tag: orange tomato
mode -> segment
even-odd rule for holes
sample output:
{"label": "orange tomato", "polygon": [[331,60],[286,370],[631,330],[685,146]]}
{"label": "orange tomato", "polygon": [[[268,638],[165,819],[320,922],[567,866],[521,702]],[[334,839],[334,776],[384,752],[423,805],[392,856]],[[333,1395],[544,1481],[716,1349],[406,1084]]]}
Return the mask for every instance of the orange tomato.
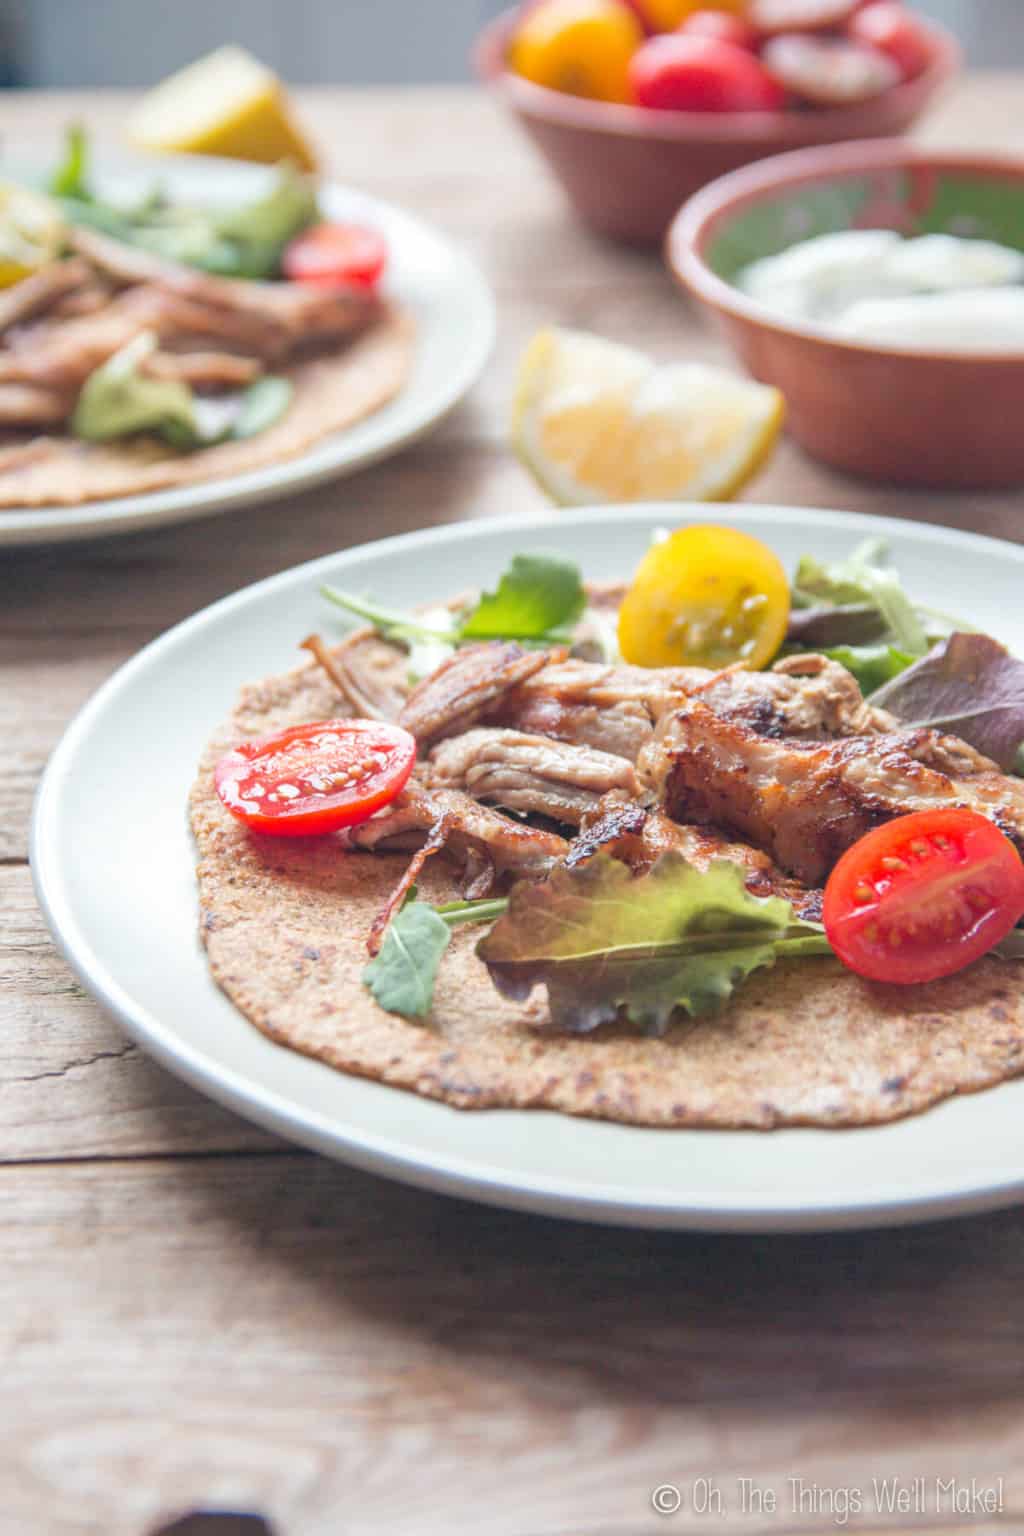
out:
{"label": "orange tomato", "polygon": [[571,94],[614,102],[630,101],[628,77],[629,60],[643,40],[643,32],[632,10],[621,0],[541,0],[524,15],[513,39],[509,57],[511,68],[523,77],[539,85]]}
{"label": "orange tomato", "polygon": [[702,0],[630,0],[649,31],[662,32],[674,30],[693,13],[700,10],[718,10],[738,16],[744,16],[747,0]]}

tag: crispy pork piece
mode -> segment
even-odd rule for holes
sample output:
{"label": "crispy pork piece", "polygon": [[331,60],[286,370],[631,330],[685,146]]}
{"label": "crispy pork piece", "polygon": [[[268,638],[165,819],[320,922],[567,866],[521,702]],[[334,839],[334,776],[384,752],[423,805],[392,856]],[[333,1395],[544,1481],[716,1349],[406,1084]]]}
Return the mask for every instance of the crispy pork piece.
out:
{"label": "crispy pork piece", "polygon": [[[213,341],[219,343],[217,370],[233,369],[232,383],[253,377],[253,357],[267,358],[280,349],[281,341],[260,317],[217,310],[149,285],[123,291],[98,310],[74,317],[40,321],[12,332],[0,356],[0,380],[78,389],[93,371],[142,332],[152,330],[166,349],[194,348]],[[241,357],[227,358],[224,349],[239,349]],[[181,359],[196,356],[182,350]]]}
{"label": "crispy pork piece", "polygon": [[46,319],[50,320],[79,318],[86,315],[96,313],[103,309],[110,303],[114,293],[113,288],[97,274],[93,274],[87,280],[58,299],[46,312]]}
{"label": "crispy pork piece", "polygon": [[93,371],[143,331],[154,327],[155,309],[160,296],[140,289],[117,296],[101,311],[76,318],[42,322],[20,329],[9,338],[8,344],[0,353],[0,382],[30,384],[72,392],[76,392]]}
{"label": "crispy pork piece", "polygon": [[651,867],[664,852],[677,851],[698,869],[705,870],[715,859],[725,859],[739,865],[744,872],[746,888],[754,895],[761,897],[778,896],[790,902],[798,916],[808,921],[821,921],[823,891],[786,876],[766,854],[744,842],[737,842],[715,828],[680,824],[658,809],[648,814],[640,839],[640,857],[633,866],[641,872]]}
{"label": "crispy pork piece", "polygon": [[511,819],[454,789],[427,789],[414,778],[392,804],[368,821],[349,830],[346,840],[354,847],[371,850],[415,846],[445,818],[445,847],[468,862],[471,879],[477,882],[476,895],[487,894],[480,886],[481,877],[488,865],[496,875],[513,874],[518,878],[543,878],[566,854],[569,844],[555,833]]}
{"label": "crispy pork piece", "polygon": [[75,394],[38,384],[0,381],[0,427],[41,427],[58,425],[66,421],[74,406]]}
{"label": "crispy pork piece", "polygon": [[633,799],[621,790],[613,790],[601,798],[596,807],[584,814],[578,831],[572,839],[564,862],[567,868],[576,868],[603,851],[636,868],[642,859],[642,837],[650,812],[641,800]]}
{"label": "crispy pork piece", "polygon": [[399,716],[399,723],[412,733],[422,748],[442,737],[458,734],[476,723],[505,694],[516,688],[554,659],[565,655],[564,649],[527,651],[516,643],[496,641],[462,647],[413,689]]}
{"label": "crispy pork piece", "polygon": [[721,718],[738,722],[765,736],[821,740],[860,734],[875,734],[893,729],[897,723],[892,716],[866,703],[854,676],[840,664],[817,653],[783,658],[768,672],[737,671],[720,673],[698,694]]}
{"label": "crispy pork piece", "polygon": [[609,704],[567,702],[550,693],[517,690],[497,701],[486,715],[488,723],[512,727],[526,733],[543,735],[583,746],[587,746],[635,761],[640,751],[653,735],[651,713],[643,702],[629,698]]}
{"label": "crispy pork piece", "polygon": [[429,782],[433,788],[455,787],[475,797],[521,813],[538,813],[565,824],[578,825],[587,812],[595,810],[603,795],[616,788],[633,797],[639,791],[636,775],[630,760],[593,749],[507,729],[479,728],[441,742],[431,753]]}
{"label": "crispy pork piece", "polygon": [[89,230],[75,229],[71,241],[79,254],[116,281],[127,285],[150,284],[193,300],[206,307],[258,319],[268,326],[279,328],[282,350],[356,334],[381,313],[381,301],[372,293],[355,288],[337,289],[302,283],[261,281],[220,277],[169,260]]}
{"label": "crispy pork piece", "polygon": [[258,359],[237,354],[213,351],[194,351],[182,352],[156,351],[142,361],[141,372],[153,378],[185,383],[197,389],[236,389],[248,385],[263,372],[262,364]]}
{"label": "crispy pork piece", "polygon": [[398,718],[409,692],[407,680],[408,664],[405,652],[381,637],[369,627],[353,631],[340,645],[329,648],[319,635],[311,635],[302,642],[302,647],[309,650],[339,692],[346,708],[362,717],[393,722]]}
{"label": "crispy pork piece", "polygon": [[629,800],[617,791],[604,797],[596,811],[585,816],[579,833],[572,841],[564,863],[569,868],[577,867],[599,852],[607,852],[639,873],[646,873],[665,852],[676,851],[702,871],[718,858],[738,864],[744,872],[747,889],[757,897],[779,896],[791,903],[797,915],[809,921],[820,921],[823,892],[784,875],[766,854],[748,844],[732,841],[723,833],[709,826],[684,825],[672,820],[663,810]]}
{"label": "crispy pork piece", "polygon": [[653,735],[654,725],[663,713],[687,697],[699,697],[721,717],[739,722],[762,735],[818,740],[892,729],[893,718],[865,703],[855,678],[843,667],[819,654],[785,658],[770,672],[752,672],[739,669],[713,672],[697,668],[647,669],[625,665],[604,665],[571,659],[549,665],[527,680],[515,694],[498,702],[492,714],[500,723],[614,750],[612,743],[618,740],[625,754],[635,758]]}
{"label": "crispy pork piece", "polygon": [[5,332],[45,311],[74,290],[88,283],[90,278],[90,269],[87,263],[77,257],[62,261],[55,261],[0,292],[0,332]]}
{"label": "crispy pork piece", "polygon": [[848,737],[822,744],[768,738],[733,720],[722,720],[702,700],[691,699],[664,719],[654,740],[641,756],[637,771],[675,821],[724,826],[768,853],[782,869],[810,886],[820,886],[841,853],[872,828],[901,814],[940,807],[967,807],[987,816],[1024,851],[1024,783],[1001,774],[995,765],[956,738],[924,728]]}

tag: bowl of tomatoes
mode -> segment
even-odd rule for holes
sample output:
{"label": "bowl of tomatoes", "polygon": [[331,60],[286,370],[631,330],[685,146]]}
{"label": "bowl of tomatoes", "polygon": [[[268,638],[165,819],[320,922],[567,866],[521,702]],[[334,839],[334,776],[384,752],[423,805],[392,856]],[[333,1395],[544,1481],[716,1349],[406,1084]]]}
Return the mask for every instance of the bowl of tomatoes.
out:
{"label": "bowl of tomatoes", "polygon": [[960,65],[959,48],[952,35],[896,0],[706,0],[531,0],[501,15],[479,36],[475,54],[478,73],[526,130],[584,222],[602,234],[637,244],[658,244],[681,203],[709,181],[754,160],[789,150],[846,140],[899,135],[907,130]]}

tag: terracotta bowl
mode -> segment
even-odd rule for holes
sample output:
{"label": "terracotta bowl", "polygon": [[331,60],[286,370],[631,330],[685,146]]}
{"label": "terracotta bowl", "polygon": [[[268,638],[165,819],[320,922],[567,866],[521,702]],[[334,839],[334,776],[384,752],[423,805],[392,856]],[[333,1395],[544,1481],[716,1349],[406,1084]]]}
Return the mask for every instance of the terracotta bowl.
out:
{"label": "terracotta bowl", "polygon": [[477,39],[474,62],[480,75],[523,126],[562,185],[574,209],[585,222],[600,233],[636,244],[658,244],[683,200],[715,178],[755,160],[799,147],[903,133],[916,120],[937,90],[955,74],[961,60],[958,45],[948,32],[932,24],[933,56],[930,66],[919,76],[858,107],[741,114],[667,112],[593,101],[538,86],[508,71],[505,60],[519,12],[511,9],[494,20]]}
{"label": "terracotta bowl", "polygon": [[781,251],[801,238],[852,228],[893,228],[907,235],[938,232],[980,235],[1024,250],[1024,159],[933,152],[896,141],[825,147],[783,156],[726,176],[690,200],[674,221],[665,244],[668,263],[680,282],[711,310],[752,375],[781,389],[788,401],[787,430],[810,454],[834,466],[875,479],[940,488],[995,488],[1024,483],[1024,354],[921,353],[831,338],[824,329],[776,316],[741,293],[731,280],[749,261]]}

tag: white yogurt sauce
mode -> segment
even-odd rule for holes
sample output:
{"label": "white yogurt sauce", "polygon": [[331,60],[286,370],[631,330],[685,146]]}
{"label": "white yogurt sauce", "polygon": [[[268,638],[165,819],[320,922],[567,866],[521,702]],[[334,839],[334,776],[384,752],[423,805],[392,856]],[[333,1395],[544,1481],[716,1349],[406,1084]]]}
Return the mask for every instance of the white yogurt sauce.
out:
{"label": "white yogurt sauce", "polygon": [[938,234],[906,239],[890,230],[844,231],[804,241],[775,256],[756,261],[739,272],[736,285],[751,298],[780,315],[828,327],[841,336],[878,346],[909,347],[919,351],[1024,352],[1024,253],[990,241]]}

